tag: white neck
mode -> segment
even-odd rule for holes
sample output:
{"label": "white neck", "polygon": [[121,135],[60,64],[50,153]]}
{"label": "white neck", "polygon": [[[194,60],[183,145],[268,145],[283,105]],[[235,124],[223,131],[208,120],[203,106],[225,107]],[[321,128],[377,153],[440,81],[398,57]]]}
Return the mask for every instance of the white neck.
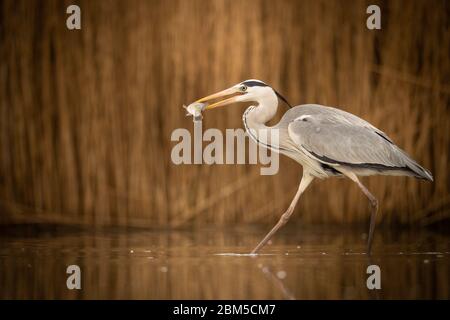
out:
{"label": "white neck", "polygon": [[258,96],[255,100],[258,104],[256,106],[252,106],[247,109],[244,114],[244,119],[247,123],[248,127],[252,129],[258,129],[266,127],[265,123],[269,121],[276,115],[278,107],[278,99],[274,91],[270,89],[264,92],[264,94]]}
{"label": "white neck", "polygon": [[263,94],[259,94],[255,100],[258,104],[255,106],[251,106],[244,111],[243,118],[244,126],[246,131],[250,137],[252,139],[258,144],[262,145],[267,148],[278,150],[279,141],[274,141],[270,136],[271,127],[266,126],[266,122],[270,121],[276,114],[278,106],[278,99],[273,90],[268,90]]}

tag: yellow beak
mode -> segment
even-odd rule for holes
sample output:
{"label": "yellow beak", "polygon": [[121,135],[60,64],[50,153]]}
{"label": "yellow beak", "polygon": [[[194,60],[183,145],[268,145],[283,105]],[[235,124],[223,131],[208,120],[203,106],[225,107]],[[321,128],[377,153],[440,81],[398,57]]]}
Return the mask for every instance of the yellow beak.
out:
{"label": "yellow beak", "polygon": [[202,103],[206,103],[211,100],[222,98],[229,96],[234,95],[234,96],[219,101],[214,103],[210,104],[207,105],[204,110],[212,109],[218,107],[230,104],[237,101],[240,96],[241,95],[235,95],[238,93],[242,93],[234,88],[229,88],[224,90],[205,97],[198,100],[195,102]]}

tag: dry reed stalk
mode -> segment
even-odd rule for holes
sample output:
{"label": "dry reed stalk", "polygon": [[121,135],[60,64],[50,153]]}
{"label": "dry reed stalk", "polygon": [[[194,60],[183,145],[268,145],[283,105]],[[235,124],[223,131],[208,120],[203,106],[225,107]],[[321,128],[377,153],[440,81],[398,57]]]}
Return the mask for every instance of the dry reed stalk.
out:
{"label": "dry reed stalk", "polygon": [[[383,130],[416,159],[436,175],[433,185],[406,178],[365,178],[372,192],[380,198],[385,223],[412,223],[416,213],[449,194],[449,105],[450,41],[448,5],[445,1],[386,2],[382,4],[382,31],[369,31],[365,27],[367,1],[273,1],[265,0],[232,2],[227,0],[203,1],[81,1],[83,30],[71,32],[65,28],[65,8],[71,2],[51,0],[39,2],[4,0],[0,7],[0,199],[36,209],[26,213],[41,217],[46,211],[55,221],[54,212],[60,213],[62,221],[76,221],[86,225],[159,226],[199,224],[227,224],[251,221],[270,223],[281,213],[276,204],[271,215],[261,208],[261,201],[284,198],[295,190],[302,169],[292,161],[283,158],[278,176],[253,179],[258,169],[252,166],[175,166],[170,159],[170,132],[179,127],[193,129],[181,108],[182,104],[247,78],[260,78],[273,85],[295,104],[318,103],[341,107],[366,119]],[[350,182],[336,179],[314,184],[301,201],[298,209],[303,223],[347,223],[367,221],[366,200]],[[241,127],[242,107],[235,106],[225,110],[212,111],[205,116],[205,127],[230,128]],[[247,179],[248,184],[230,191],[229,186]],[[15,212],[2,212],[12,218]]]}

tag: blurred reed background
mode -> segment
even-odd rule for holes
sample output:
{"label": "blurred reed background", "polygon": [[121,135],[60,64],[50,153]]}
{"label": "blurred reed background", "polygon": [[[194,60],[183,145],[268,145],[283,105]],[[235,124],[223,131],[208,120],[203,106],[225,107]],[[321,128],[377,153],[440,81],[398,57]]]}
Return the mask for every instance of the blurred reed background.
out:
{"label": "blurred reed background", "polygon": [[[381,129],[436,176],[434,184],[401,177],[371,177],[363,180],[380,201],[384,224],[429,224],[450,218],[449,171],[450,129],[450,7],[448,1],[225,1],[176,0],[164,1],[24,1],[2,0],[0,6],[0,218],[2,224],[26,222],[154,227],[248,223],[274,223],[293,197],[302,169],[290,159],[282,158],[278,176],[259,176],[259,166],[241,165],[174,165],[170,160],[172,130],[193,127],[180,105],[248,78],[264,80],[286,96],[292,104],[317,103],[338,107],[362,117]],[[303,223],[355,223],[368,221],[367,200],[357,187],[345,179],[330,179],[314,183],[301,199],[294,219]],[[241,118],[244,106],[236,106],[206,113],[203,128],[217,127],[221,129],[242,127]],[[82,31],[71,31],[66,28],[66,7],[77,3],[82,9]],[[366,7],[377,3],[382,9],[382,30],[372,31],[366,28]]]}

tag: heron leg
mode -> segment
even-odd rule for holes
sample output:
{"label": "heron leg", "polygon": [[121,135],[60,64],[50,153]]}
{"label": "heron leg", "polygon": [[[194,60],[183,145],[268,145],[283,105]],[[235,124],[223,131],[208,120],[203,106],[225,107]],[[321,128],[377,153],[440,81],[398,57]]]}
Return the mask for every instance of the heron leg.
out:
{"label": "heron leg", "polygon": [[264,238],[253,250],[250,254],[257,254],[261,248],[265,246],[265,245],[270,239],[278,230],[280,228],[287,223],[292,214],[297,203],[301,195],[312,181],[314,177],[308,173],[304,172],[303,176],[300,182],[297,192],[288,208],[283,214],[277,223]]}
{"label": "heron leg", "polygon": [[359,180],[355,174],[351,172],[346,172],[345,174],[358,185],[365,195],[368,197],[371,208],[371,216],[370,220],[369,233],[367,247],[367,252],[370,256],[372,245],[374,232],[377,212],[378,212],[378,201],[369,191]]}

